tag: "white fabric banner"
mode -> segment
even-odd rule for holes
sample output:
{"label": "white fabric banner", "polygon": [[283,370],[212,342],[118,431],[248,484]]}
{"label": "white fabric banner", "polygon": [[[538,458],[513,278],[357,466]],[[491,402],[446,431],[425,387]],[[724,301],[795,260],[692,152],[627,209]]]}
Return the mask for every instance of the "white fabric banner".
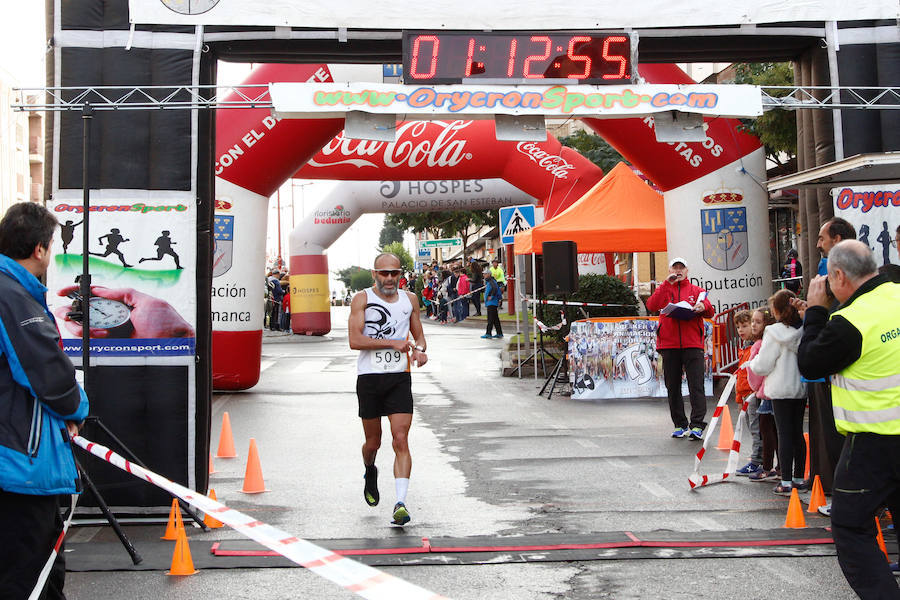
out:
{"label": "white fabric banner", "polygon": [[759,87],[743,85],[668,85],[646,84],[622,86],[568,85],[538,86],[494,85],[484,84],[419,86],[357,82],[345,83],[307,83],[284,82],[269,84],[275,115],[285,118],[337,118],[345,116],[348,111],[361,111],[378,114],[402,114],[408,119],[465,115],[491,117],[496,114],[569,117],[633,117],[675,110],[713,116],[754,117],[763,114]]}
{"label": "white fabric banner", "polygon": [[712,25],[761,24],[787,22],[875,19],[894,19],[900,17],[897,0],[869,0],[865,2],[837,2],[833,0],[806,0],[791,2],[780,0],[722,0],[712,3],[701,0],[645,0],[628,4],[626,9],[618,0],[600,0],[579,4],[575,11],[571,2],[556,0],[532,2],[461,0],[436,0],[411,6],[408,2],[389,0],[373,4],[366,0],[268,0],[264,2],[248,2],[244,0],[129,0],[130,22],[138,24],[186,24],[323,28],[477,30],[504,28],[530,30],[566,29],[591,30],[600,28],[701,26]]}
{"label": "white fabric banner", "polygon": [[[196,299],[195,284],[196,256],[196,203],[190,192],[131,190],[95,190],[91,195],[89,255],[94,297],[91,301],[91,349],[95,357],[126,356],[155,357],[186,356],[195,354]],[[82,273],[83,206],[81,190],[59,190],[47,205],[62,225],[56,232],[53,258],[47,274],[48,304],[56,317],[65,350],[72,357],[81,357],[81,325],[69,315],[79,294],[75,278]]]}
{"label": "white fabric banner", "polygon": [[[570,365],[570,378],[573,388],[572,399],[610,399],[654,397],[666,397],[667,393],[664,380],[662,358],[656,348],[658,317],[624,317],[582,320],[573,322],[570,329],[568,350]],[[705,395],[712,395],[712,326],[710,321],[705,321],[705,351],[706,365],[704,383]],[[687,384],[683,379],[682,393],[686,398],[688,394]]]}
{"label": "white fabric banner", "polygon": [[853,224],[857,232],[857,238],[873,250],[876,264],[880,266],[887,264],[900,264],[899,249],[893,246],[892,242],[896,237],[897,228],[900,224],[900,184],[883,184],[866,186],[849,186],[832,189],[835,216],[841,217]]}

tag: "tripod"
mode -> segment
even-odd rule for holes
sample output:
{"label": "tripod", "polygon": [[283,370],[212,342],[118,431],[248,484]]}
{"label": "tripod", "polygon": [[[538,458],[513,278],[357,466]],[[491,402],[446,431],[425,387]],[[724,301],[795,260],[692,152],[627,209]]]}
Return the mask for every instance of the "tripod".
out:
{"label": "tripod", "polygon": [[555,388],[558,383],[568,383],[569,379],[568,372],[568,355],[564,354],[562,358],[557,363],[550,375],[546,380],[538,395],[542,395],[549,385],[550,387],[547,399],[551,399]]}
{"label": "tripod", "polygon": [[[550,386],[549,392],[547,398],[551,399],[557,383],[568,383],[568,352],[564,351],[562,357],[555,366],[550,376],[546,378],[544,384],[538,394],[543,395],[544,391]],[[566,310],[560,315],[565,317],[564,319],[568,324],[569,318],[568,311]],[[565,308],[567,299],[566,296],[563,296],[563,305]]]}
{"label": "tripod", "polygon": [[[538,348],[523,360],[521,360],[515,368],[510,372],[510,376],[518,371],[520,375],[522,366],[534,358],[536,362],[536,356],[540,356],[542,376],[547,377],[547,372],[545,356],[548,356],[558,363],[560,359],[546,349],[544,345],[544,340],[543,331],[538,330]],[[543,310],[543,304],[538,304],[537,307],[541,314],[540,317],[544,319]],[[534,370],[537,370],[536,365]]]}

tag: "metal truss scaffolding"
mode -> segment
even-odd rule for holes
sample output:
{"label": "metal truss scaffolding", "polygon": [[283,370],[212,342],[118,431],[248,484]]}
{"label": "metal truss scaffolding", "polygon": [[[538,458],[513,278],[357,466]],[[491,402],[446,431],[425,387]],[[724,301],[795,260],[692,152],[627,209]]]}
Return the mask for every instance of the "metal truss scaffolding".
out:
{"label": "metal truss scaffolding", "polygon": [[[228,86],[111,86],[16,88],[17,100],[12,106],[15,111],[79,111],[89,104],[93,110],[145,110],[273,108],[267,84]],[[761,90],[763,110],[780,109],[866,109],[873,110],[900,109],[900,87],[842,87],[762,86]]]}

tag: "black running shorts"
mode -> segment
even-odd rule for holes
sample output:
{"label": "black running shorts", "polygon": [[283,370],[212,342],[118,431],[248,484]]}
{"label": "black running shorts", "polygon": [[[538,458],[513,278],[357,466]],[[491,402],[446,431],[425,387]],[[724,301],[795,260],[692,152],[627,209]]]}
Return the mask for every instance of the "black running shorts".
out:
{"label": "black running shorts", "polygon": [[411,390],[411,377],[409,372],[399,372],[397,373],[386,373],[364,374],[358,375],[356,387],[359,407],[359,417],[363,419],[370,419],[400,413],[413,413],[413,402]]}

